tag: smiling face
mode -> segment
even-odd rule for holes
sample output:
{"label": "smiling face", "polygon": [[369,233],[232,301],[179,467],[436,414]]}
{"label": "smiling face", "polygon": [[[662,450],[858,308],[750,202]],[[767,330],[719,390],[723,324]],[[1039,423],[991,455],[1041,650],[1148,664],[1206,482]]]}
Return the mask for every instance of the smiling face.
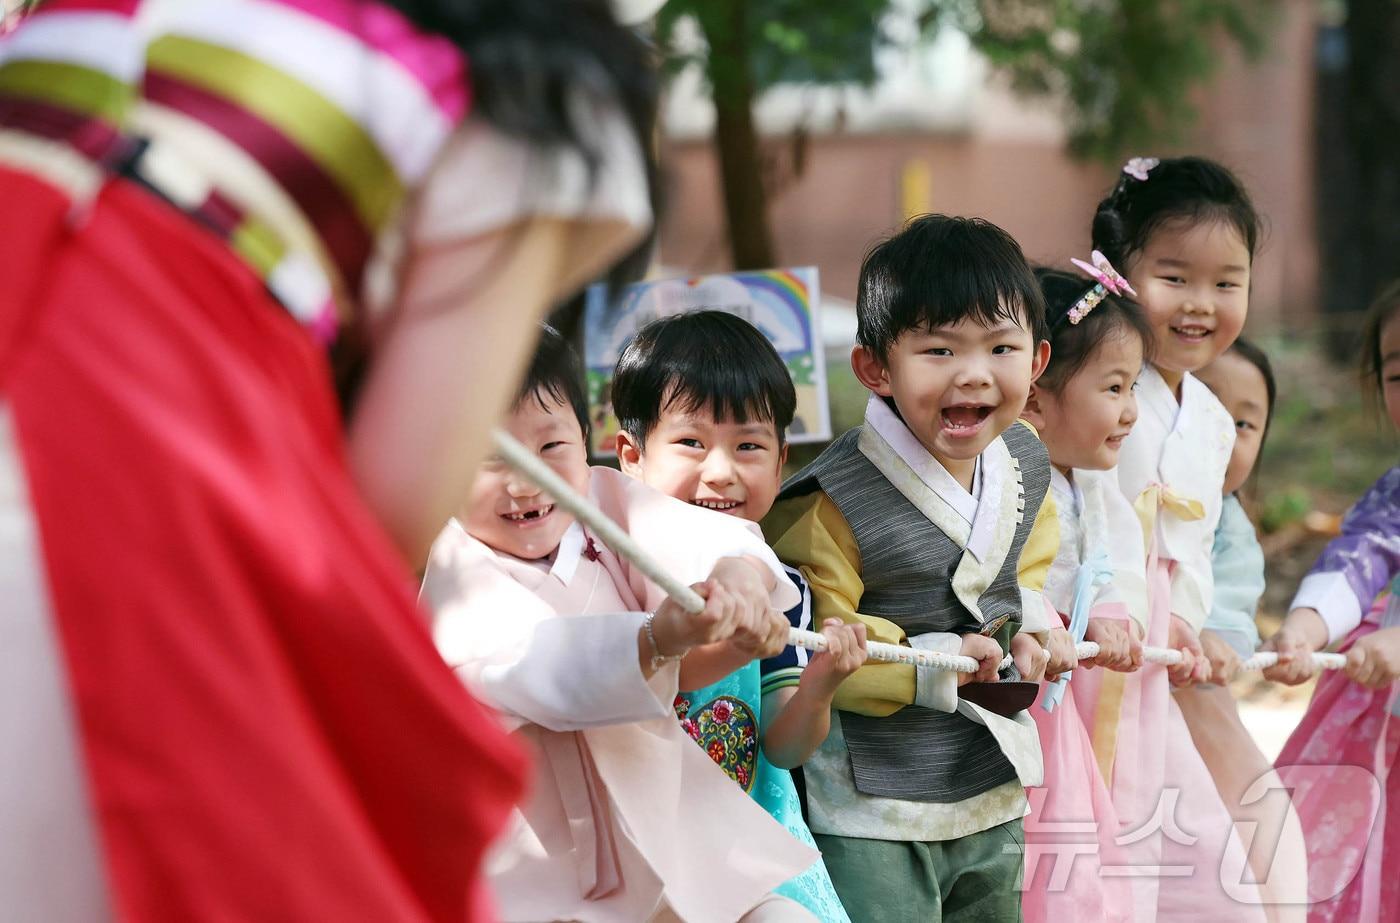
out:
{"label": "smiling face", "polygon": [[1047,447],[1052,463],[1062,470],[1075,468],[1106,471],[1117,464],[1119,452],[1138,415],[1135,384],[1143,365],[1143,343],[1136,332],[1119,328],[1099,345],[1087,361],[1055,392],[1036,385],[1026,416],[1040,431],[1039,435]]}
{"label": "smiling face", "polygon": [[875,394],[892,399],[904,423],[929,453],[965,486],[970,486],[977,456],[1018,418],[1026,403],[1031,383],[1042,372],[1049,350],[1048,343],[1037,343],[1027,328],[1016,322],[1001,317],[994,326],[984,326],[972,319],[939,328],[907,330],[895,340],[884,363],[863,347],[856,347],[852,360],[857,377]]}
{"label": "smiling face", "polygon": [[1268,421],[1268,386],[1263,374],[1254,364],[1236,352],[1227,352],[1198,373],[1199,378],[1212,391],[1234,420],[1236,431],[1236,438],[1226,473],[1223,491],[1227,495],[1235,492],[1244,485],[1255,465],[1262,445]]}
{"label": "smiling face", "polygon": [[770,510],[781,484],[781,471],[787,452],[772,421],[718,421],[708,408],[685,412],[665,408],[643,444],[630,433],[619,433],[617,449],[622,471],[661,492],[686,502],[757,523]]}
{"label": "smiling face", "polygon": [[1174,390],[1178,388],[1183,374],[1202,368],[1224,352],[1242,331],[1247,311],[1251,260],[1247,245],[1234,226],[1224,221],[1178,221],[1169,222],[1153,232],[1144,249],[1129,263],[1127,275],[1154,330],[1156,340],[1153,363]]}
{"label": "smiling face", "polygon": [[[497,457],[490,458],[478,470],[467,509],[459,518],[468,533],[493,549],[529,561],[553,555],[574,517],[555,507],[552,498]],[[541,392],[526,396],[503,423],[503,428],[547,464],[576,490],[586,495],[589,483],[589,470],[583,431],[571,405]]]}

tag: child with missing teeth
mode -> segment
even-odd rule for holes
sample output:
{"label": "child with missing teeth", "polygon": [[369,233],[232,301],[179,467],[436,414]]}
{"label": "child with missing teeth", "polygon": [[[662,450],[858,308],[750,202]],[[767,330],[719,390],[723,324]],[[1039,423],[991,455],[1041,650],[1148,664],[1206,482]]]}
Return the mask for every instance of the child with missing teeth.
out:
{"label": "child with missing teeth", "polygon": [[678,578],[691,583],[707,604],[702,614],[687,613],[534,485],[497,459],[487,460],[475,477],[468,507],[437,537],[422,590],[433,612],[435,641],[446,660],[536,753],[533,785],[505,841],[497,846],[489,872],[500,915],[506,921],[568,920],[589,923],[652,921],[795,923],[814,919],[807,909],[773,891],[820,859],[740,791],[682,731],[671,708],[693,658],[749,660],[780,651],[788,625],[780,612],[797,603],[798,593],[754,526],[678,501],[608,468],[589,468],[586,452],[588,424],[577,361],[559,334],[546,328],[528,377],[503,427],[577,490],[585,494]]}
{"label": "child with missing teeth", "polygon": [[[794,416],[797,395],[788,369],[764,335],[742,318],[718,311],[698,311],[659,319],[640,330],[621,355],[612,383],[612,405],[622,427],[616,443],[622,470],[662,492],[696,506],[755,523],[768,512],[779,489],[787,448],[785,433]],[[676,713],[687,733],[754,799],[803,843],[813,843],[789,769],[802,765],[827,735],[835,689],[865,661],[864,628],[830,618],[822,628],[829,649],[814,655],[793,647],[759,663],[741,654],[713,659],[703,688],[684,686],[676,701]],[[830,923],[849,920],[820,861],[778,889]],[[790,626],[811,628],[811,603],[801,574],[788,567],[788,575],[803,597],[787,614]]]}
{"label": "child with missing teeth", "polygon": [[[996,683],[1004,649],[1009,647],[1017,662],[1005,678],[1036,680],[1046,671],[1050,609],[1039,591],[1059,545],[1057,516],[1047,492],[1052,474],[1046,448],[1019,416],[1049,353],[1043,295],[1017,243],[1002,230],[984,221],[931,215],[918,218],[868,253],[860,274],[854,373],[871,392],[863,425],[847,432],[786,484],[762,526],[780,559],[799,568],[811,587],[815,618],[865,624],[870,639],[972,657],[982,665],[975,676],[887,663],[864,665],[837,689],[829,735],[805,766],[809,822],[842,901],[852,918],[861,921],[1019,921],[1025,787],[1042,783],[1042,762],[1035,726],[1024,711],[1038,690],[1034,683]],[[1060,650],[1050,668],[1057,673],[1073,666],[1073,651]]]}

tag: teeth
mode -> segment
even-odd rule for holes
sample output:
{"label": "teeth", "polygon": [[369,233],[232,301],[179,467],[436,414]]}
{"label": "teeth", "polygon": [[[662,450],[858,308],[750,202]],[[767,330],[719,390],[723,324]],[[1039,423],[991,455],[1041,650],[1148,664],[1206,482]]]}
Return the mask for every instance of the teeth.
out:
{"label": "teeth", "polygon": [[740,502],[735,500],[709,499],[701,499],[692,501],[694,505],[699,506],[703,508],[722,511],[732,509],[738,506]]}
{"label": "teeth", "polygon": [[504,517],[511,521],[518,522],[535,520],[544,516],[551,512],[554,508],[552,504],[541,508],[519,512],[506,513]]}
{"label": "teeth", "polygon": [[943,416],[949,423],[955,426],[968,426],[975,425],[986,417],[991,409],[984,406],[955,406],[944,409]]}

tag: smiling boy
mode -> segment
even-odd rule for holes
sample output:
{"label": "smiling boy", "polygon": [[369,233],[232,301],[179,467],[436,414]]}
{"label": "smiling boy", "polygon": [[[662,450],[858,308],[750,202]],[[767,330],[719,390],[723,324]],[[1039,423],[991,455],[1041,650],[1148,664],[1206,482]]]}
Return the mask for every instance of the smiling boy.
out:
{"label": "smiling boy", "polygon": [[871,639],[974,657],[982,670],[967,676],[898,664],[866,664],[837,691],[831,734],[806,765],[809,821],[844,905],[858,920],[1018,921],[1024,786],[1040,784],[1041,764],[1037,735],[1021,703],[1001,702],[997,713],[970,702],[971,681],[996,681],[1003,650],[1009,645],[1017,661],[1004,678],[1037,679],[1044,669],[1043,632],[1050,626],[1040,587],[1059,540],[1053,505],[1045,498],[1051,471],[1045,447],[1018,417],[1048,356],[1042,295],[1018,245],[1003,231],[981,220],[924,215],[870,251],[862,267],[858,298],[858,344],[851,357],[855,375],[871,392],[863,425],[843,435],[786,484],[763,530],[782,560],[801,569],[811,587],[815,617],[865,623]]}
{"label": "smiling boy", "polygon": [[[794,416],[797,395],[788,368],[764,335],[744,319],[721,311],[703,310],[661,318],[640,329],[620,357],[612,385],[613,406],[622,427],[616,442],[622,471],[669,496],[728,517],[756,523],[769,511],[778,493],[787,452],[786,431]],[[833,619],[821,627],[829,648],[808,658],[807,652],[790,647],[760,663],[723,648],[693,653],[691,670],[681,678],[704,686],[683,685],[675,707],[688,732],[746,791],[801,842],[812,844],[789,769],[802,765],[827,736],[835,690],[865,661],[864,628]],[[819,862],[777,891],[805,905],[822,923],[849,923],[826,871]],[[787,569],[803,600],[785,613],[792,628],[811,629],[811,603],[800,573]],[[757,724],[756,743],[748,733]]]}

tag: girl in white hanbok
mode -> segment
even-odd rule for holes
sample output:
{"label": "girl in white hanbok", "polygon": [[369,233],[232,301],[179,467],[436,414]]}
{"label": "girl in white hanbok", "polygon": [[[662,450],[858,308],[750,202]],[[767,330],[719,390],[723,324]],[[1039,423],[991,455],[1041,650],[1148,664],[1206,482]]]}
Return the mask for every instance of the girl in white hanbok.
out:
{"label": "girl in white hanbok", "polygon": [[1191,375],[1224,352],[1241,332],[1247,311],[1251,264],[1259,237],[1259,218],[1239,180],[1223,166],[1198,157],[1164,160],[1136,158],[1127,163],[1112,193],[1100,203],[1092,225],[1096,254],[1123,270],[1153,330],[1153,354],[1138,383],[1139,418],[1121,450],[1117,472],[1118,487],[1136,509],[1144,525],[1148,610],[1145,644],[1182,651],[1181,663],[1167,668],[1150,664],[1126,679],[1116,697],[1107,686],[1094,704],[1096,752],[1112,751],[1111,787],[1133,876],[1137,911],[1140,919],[1266,921],[1260,891],[1247,870],[1247,855],[1170,689],[1210,679],[1210,666],[1201,632],[1213,598],[1211,553],[1221,510],[1225,473],[1234,440],[1234,421],[1206,387]]}

